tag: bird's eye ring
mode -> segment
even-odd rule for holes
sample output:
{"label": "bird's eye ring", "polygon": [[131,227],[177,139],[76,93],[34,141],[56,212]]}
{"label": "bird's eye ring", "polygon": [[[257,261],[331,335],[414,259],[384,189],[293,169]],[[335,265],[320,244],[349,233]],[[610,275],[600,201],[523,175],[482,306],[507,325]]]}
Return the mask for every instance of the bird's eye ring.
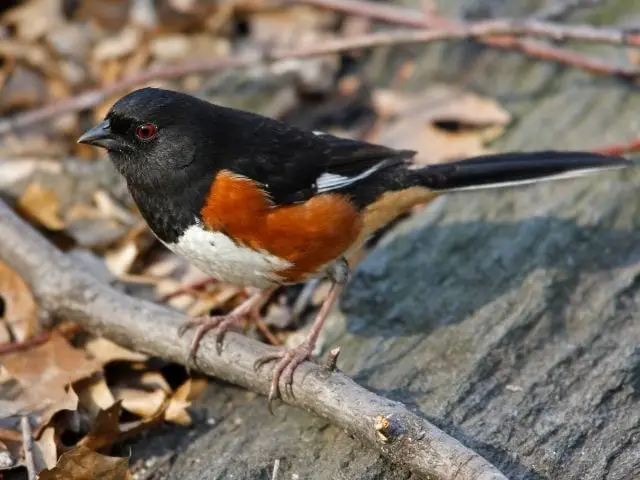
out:
{"label": "bird's eye ring", "polygon": [[154,124],[150,123],[139,125],[136,129],[136,136],[143,141],[147,141],[153,139],[157,134],[158,129]]}

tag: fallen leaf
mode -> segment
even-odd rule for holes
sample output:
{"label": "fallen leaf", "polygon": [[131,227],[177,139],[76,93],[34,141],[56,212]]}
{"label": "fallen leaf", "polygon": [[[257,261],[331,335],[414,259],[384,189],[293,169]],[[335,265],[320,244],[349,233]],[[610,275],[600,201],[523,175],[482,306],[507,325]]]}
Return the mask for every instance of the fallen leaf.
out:
{"label": "fallen leaf", "polygon": [[[41,72],[34,68],[30,68],[22,65],[18,65],[7,78],[0,99],[0,111],[5,112],[20,109],[31,108],[48,99],[47,94],[46,81]],[[0,48],[0,52],[6,54],[6,50],[11,50],[6,43],[3,48]],[[26,55],[31,55],[39,50],[35,49],[22,52]]]}
{"label": "fallen leaf", "polygon": [[65,389],[67,385],[88,377],[101,370],[101,363],[93,359],[89,359],[83,351],[73,348],[60,333],[53,331],[48,341],[41,345],[25,350],[4,355],[2,359],[3,366],[18,384],[21,391],[13,402],[2,405],[3,409],[10,408],[11,411],[0,411],[0,418],[11,415],[39,412],[69,405],[69,391]]}
{"label": "fallen leaf", "polygon": [[114,443],[120,439],[121,433],[120,424],[121,402],[115,402],[112,406],[99,412],[95,421],[90,431],[77,445],[84,446],[93,450],[98,450]]}
{"label": "fallen leaf", "polygon": [[51,230],[56,231],[61,230],[66,226],[58,215],[59,207],[59,200],[57,194],[52,190],[46,189],[37,183],[31,183],[25,190],[20,198],[18,199],[17,206],[21,213],[40,224]]}
{"label": "fallen leaf", "polygon": [[3,25],[11,25],[15,30],[18,37],[28,42],[36,40],[44,35],[48,32],[64,23],[62,4],[60,0],[32,0],[12,9],[3,17]]}
{"label": "fallen leaf", "polygon": [[151,390],[159,389],[167,393],[171,393],[171,388],[165,378],[160,372],[154,371],[145,371],[137,378],[130,376],[126,384],[139,388],[143,388]]}
{"label": "fallen leaf", "polygon": [[148,418],[154,416],[158,410],[168,398],[167,393],[159,389],[151,391],[129,388],[123,388],[113,387],[113,394],[117,400],[121,402],[122,408],[130,412],[143,418]]}
{"label": "fallen leaf", "polygon": [[510,121],[510,115],[494,100],[445,86],[434,86],[418,94],[405,94],[390,90],[379,90],[372,95],[375,109],[384,120],[377,127],[372,140],[391,147],[416,150],[415,163],[428,164],[439,163],[483,154],[489,151],[484,145],[501,134]]}
{"label": "fallen leaf", "polygon": [[192,378],[187,379],[182,385],[177,388],[171,398],[168,406],[164,415],[165,420],[169,422],[181,425],[191,425],[192,419],[187,409],[195,398],[202,394],[208,382],[202,378]]}
{"label": "fallen leaf", "polygon": [[222,307],[235,297],[243,292],[243,288],[233,285],[221,284],[213,291],[200,292],[197,297],[197,301],[186,311],[189,316],[195,317],[208,314],[212,310]]}
{"label": "fallen leaf", "polygon": [[163,404],[166,404],[164,419],[169,422],[184,425],[190,425],[192,420],[187,410],[193,400],[204,391],[208,382],[204,379],[189,378],[173,392],[161,373],[153,371],[142,371],[137,376],[129,374],[118,384],[112,385],[111,390],[115,398],[121,403],[122,408],[145,419],[155,417],[162,408]]}
{"label": "fallen leaf", "polygon": [[0,330],[0,344],[6,343],[12,341],[22,342],[33,335],[36,331],[37,327],[37,307],[29,288],[24,280],[4,263],[0,260],[0,319],[4,324],[10,328],[11,332],[7,332],[4,328]]}
{"label": "fallen leaf", "polygon": [[51,469],[42,471],[39,476],[39,480],[89,480],[93,479],[108,480],[128,480],[132,478],[128,468],[128,458],[122,457],[112,457],[100,454],[84,446],[78,446],[62,454],[55,467]]}
{"label": "fallen leaf", "polygon": [[129,350],[103,337],[97,337],[88,341],[85,346],[85,350],[104,365],[113,361],[122,361],[141,362],[148,359],[147,355]]}
{"label": "fallen leaf", "polygon": [[132,26],[127,26],[115,35],[106,37],[95,46],[93,52],[93,60],[100,62],[117,59],[130,54],[140,45],[142,33],[139,29]]}
{"label": "fallen leaf", "polygon": [[153,245],[155,239],[144,224],[139,223],[133,228],[111,248],[105,254],[105,262],[112,274],[119,278],[124,279],[137,259]]}
{"label": "fallen leaf", "polygon": [[79,400],[78,396],[70,384],[64,386],[65,396],[58,399],[55,403],[51,405],[41,414],[40,425],[35,433],[35,438],[40,438],[44,429],[48,426],[55,414],[64,410],[75,411],[78,407]]}
{"label": "fallen leaf", "polygon": [[115,443],[134,436],[160,423],[164,420],[164,415],[169,404],[169,401],[164,401],[160,407],[154,415],[148,418],[121,425],[119,422],[122,409],[121,402],[118,401],[109,408],[100,412],[90,432],[78,442],[78,446],[84,446],[93,450],[99,450]]}
{"label": "fallen leaf", "polygon": [[2,428],[0,428],[0,441],[4,442],[11,441],[16,441],[21,442],[22,440],[22,436],[21,432],[20,432],[13,430]]}
{"label": "fallen leaf", "polygon": [[50,426],[45,429],[41,434],[38,440],[35,441],[33,445],[33,453],[35,466],[37,471],[41,471],[45,469],[50,469],[56,466],[57,460],[57,449],[56,445],[55,432],[54,428]]}
{"label": "fallen leaf", "polygon": [[79,404],[93,417],[97,417],[100,411],[105,410],[112,406],[116,401],[103,376],[97,379],[91,378],[78,382],[79,400]]}
{"label": "fallen leaf", "polygon": [[7,470],[19,469],[22,462],[20,462],[23,447],[22,436],[20,432],[14,432],[17,433],[19,438],[7,439],[2,439],[0,442],[0,478],[3,478],[3,474],[7,472],[7,478],[13,478]]}

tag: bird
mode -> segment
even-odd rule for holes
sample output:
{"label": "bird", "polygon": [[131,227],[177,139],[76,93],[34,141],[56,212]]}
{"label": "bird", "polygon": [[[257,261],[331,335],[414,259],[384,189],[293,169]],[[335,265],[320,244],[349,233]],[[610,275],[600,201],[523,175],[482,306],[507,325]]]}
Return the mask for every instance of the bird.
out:
{"label": "bird", "polygon": [[187,365],[194,360],[200,340],[206,332],[215,329],[218,351],[222,348],[224,334],[244,320],[259,318],[261,308],[277,288],[326,277],[332,285],[305,339],[295,348],[282,348],[257,360],[255,369],[275,361],[267,405],[281,397],[281,383],[291,390],[296,367],[311,358],[322,326],[348,280],[351,269],[346,259],[382,228],[417,205],[425,203],[444,193],[522,185],[630,167],[635,162],[620,156],[610,156],[584,151],[520,151],[488,154],[434,165],[416,165],[412,160],[416,153],[325,133],[305,130],[258,114],[222,106],[183,92],[147,87],[126,94],[112,105],[103,121],[86,131],[77,141],[106,149],[113,164],[124,178],[135,204],[153,233],[167,247],[216,280],[255,289],[254,293],[228,314],[190,318],[180,328],[179,335],[197,326],[187,354]]}

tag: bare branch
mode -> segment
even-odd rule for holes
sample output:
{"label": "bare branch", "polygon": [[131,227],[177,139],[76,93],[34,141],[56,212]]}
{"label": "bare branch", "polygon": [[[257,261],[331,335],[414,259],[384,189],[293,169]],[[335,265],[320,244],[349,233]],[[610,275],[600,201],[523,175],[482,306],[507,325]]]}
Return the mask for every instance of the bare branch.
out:
{"label": "bare branch", "polygon": [[[427,15],[417,10],[395,5],[383,4],[366,0],[293,0],[297,3],[312,5],[317,7],[362,17],[394,25],[416,28],[424,28],[445,29],[470,27],[484,22],[463,22],[431,14]],[[481,38],[476,39],[486,45],[494,48],[517,51],[531,57],[553,62],[582,69],[593,74],[619,76],[625,78],[634,78],[638,76],[638,69],[615,66],[603,60],[583,55],[567,49],[520,39],[509,36]],[[621,37],[626,37],[623,44],[640,45],[640,36],[638,32],[630,31],[625,33],[620,31]],[[572,3],[587,2],[594,3],[598,0],[572,0]],[[616,39],[613,43],[619,43]]]}
{"label": "bare branch", "polygon": [[[41,306],[54,315],[77,322],[90,331],[116,342],[125,347],[183,364],[191,336],[177,337],[177,329],[185,317],[180,313],[156,304],[126,296],[99,282],[52,245],[0,201],[0,222],[2,229],[0,240],[0,257],[29,283]],[[320,365],[306,361],[295,372],[293,395],[285,395],[285,401],[320,416],[376,449],[392,461],[430,479],[507,480],[498,470],[483,458],[417,415],[409,411],[403,404],[378,396],[362,387],[341,373],[329,372]],[[254,362],[263,355],[273,352],[273,348],[237,334],[230,333],[225,336],[222,354],[216,354],[215,341],[211,336],[204,338],[197,352],[197,366],[205,373],[263,394],[269,391],[271,369],[263,368],[258,371],[253,369]],[[385,419],[382,437],[379,423],[380,417]]]}
{"label": "bare branch", "polygon": [[623,155],[626,153],[628,153],[640,151],[640,137],[637,137],[629,142],[601,147],[594,150],[594,152],[600,153],[608,155]]}
{"label": "bare branch", "polygon": [[557,21],[578,10],[595,7],[603,3],[603,0],[568,0],[559,3],[555,3],[534,15],[535,18],[539,20]]}
{"label": "bare branch", "polygon": [[[376,7],[364,11],[368,16],[408,26],[426,27],[435,26],[433,30],[398,30],[330,40],[292,50],[286,49],[274,50],[265,57],[254,55],[237,56],[218,59],[191,61],[150,69],[103,87],[90,90],[79,95],[0,121],[0,135],[64,114],[92,108],[115,94],[154,80],[175,78],[191,74],[253,67],[262,63],[270,63],[295,58],[304,58],[383,46],[419,43],[423,44],[448,40],[476,38],[493,47],[520,51],[526,55],[579,68],[591,73],[633,78],[640,76],[640,68],[616,66],[601,60],[585,56],[574,51],[533,42],[521,40],[515,37],[525,35],[557,40],[571,40],[619,45],[640,46],[640,34],[620,30],[599,28],[583,25],[569,26],[533,20],[501,19],[465,23],[434,17],[427,18],[415,13],[408,15],[405,9],[399,9],[399,13],[391,14],[399,8],[376,4]],[[316,5],[340,7],[345,11],[363,13],[361,4],[370,5],[359,0],[298,0]]]}
{"label": "bare branch", "polygon": [[23,416],[21,419],[21,425],[23,444],[24,455],[25,459],[24,460],[27,471],[28,480],[36,480],[36,472],[33,451],[33,437],[31,425],[28,416]]}

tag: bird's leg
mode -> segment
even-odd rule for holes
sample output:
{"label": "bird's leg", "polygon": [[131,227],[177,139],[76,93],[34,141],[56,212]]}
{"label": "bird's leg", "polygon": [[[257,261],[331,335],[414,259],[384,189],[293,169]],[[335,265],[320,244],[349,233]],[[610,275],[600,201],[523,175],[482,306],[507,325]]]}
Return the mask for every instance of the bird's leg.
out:
{"label": "bird's leg", "polygon": [[187,360],[187,368],[194,361],[198,346],[204,334],[213,329],[217,329],[216,336],[216,346],[218,354],[221,354],[222,342],[225,333],[234,328],[243,320],[248,318],[250,319],[259,317],[260,311],[276,289],[278,287],[271,287],[254,293],[229,313],[225,315],[213,316],[204,316],[192,318],[184,322],[178,331],[178,335],[182,336],[190,327],[198,326],[189,348]]}
{"label": "bird's leg", "polygon": [[327,317],[340,294],[345,284],[334,281],[328,295],[321,307],[306,338],[298,347],[291,349],[282,348],[277,352],[260,358],[254,363],[254,368],[259,368],[267,362],[278,360],[274,368],[271,385],[268,398],[268,408],[272,414],[272,402],[276,399],[280,397],[280,388],[279,383],[281,378],[283,378],[285,387],[290,389],[293,382],[293,376],[296,368],[304,361],[311,357],[320,332]]}

